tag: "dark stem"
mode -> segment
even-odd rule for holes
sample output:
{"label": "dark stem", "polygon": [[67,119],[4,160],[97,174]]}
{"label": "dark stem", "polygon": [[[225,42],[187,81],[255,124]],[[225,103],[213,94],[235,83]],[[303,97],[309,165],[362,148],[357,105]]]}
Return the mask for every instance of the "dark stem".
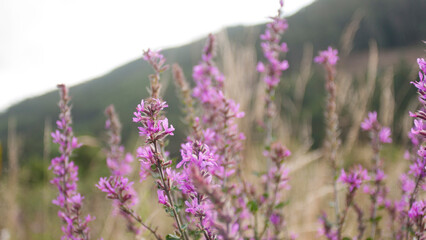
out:
{"label": "dark stem", "polygon": [[134,213],[133,210],[129,209],[124,206],[121,206],[121,210],[125,213],[129,215],[139,223],[146,229],[152,233],[157,240],[162,240],[161,236],[157,234],[156,230],[153,229],[144,223],[143,224],[142,218]]}
{"label": "dark stem", "polygon": [[182,225],[180,217],[177,212],[175,207],[174,200],[171,193],[169,184],[165,180],[164,174],[164,170],[162,164],[162,163],[158,157],[159,151],[158,153],[157,145],[156,141],[153,142],[155,153],[154,151],[154,156],[156,156],[157,164],[157,168],[159,169],[160,177],[162,183],[164,187],[164,190],[170,202],[171,208],[173,212],[173,216],[175,220],[176,224],[181,235],[185,240],[189,240],[187,233],[182,229]]}
{"label": "dark stem", "polygon": [[[411,209],[413,202],[414,204],[416,194],[422,178],[422,174],[420,174],[416,180],[415,187],[411,195],[409,200],[409,204],[407,212]],[[406,217],[406,230],[405,239],[409,240],[409,231],[411,223],[410,223],[408,215],[404,217]]]}

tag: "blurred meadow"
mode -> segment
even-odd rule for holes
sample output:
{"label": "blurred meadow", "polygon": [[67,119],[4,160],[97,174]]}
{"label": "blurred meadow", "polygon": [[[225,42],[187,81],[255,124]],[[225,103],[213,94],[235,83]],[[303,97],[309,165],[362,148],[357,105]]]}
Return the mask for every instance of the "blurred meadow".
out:
{"label": "blurred meadow", "polygon": [[[393,142],[382,149],[381,155],[387,177],[385,181],[390,188],[389,196],[399,197],[399,175],[407,170],[408,162],[402,157],[409,144],[407,134],[412,126],[408,112],[417,109],[416,89],[409,82],[416,80],[418,70],[416,58],[425,57],[426,23],[426,1],[420,0],[401,1],[397,0],[318,0],[288,18],[289,28],[283,38],[290,50],[286,56],[291,68],[284,73],[274,101],[278,104],[279,118],[275,120],[278,138],[293,152],[287,163],[290,170],[290,190],[285,194],[290,207],[286,207],[287,228],[299,235],[299,239],[317,239],[318,219],[321,209],[331,212],[332,187],[330,165],[323,157],[322,146],[325,133],[324,115],[325,95],[323,70],[312,62],[319,50],[331,45],[339,50],[340,59],[337,65],[337,107],[342,144],[338,153],[338,165],[345,168],[359,162],[370,167],[373,154],[368,141],[368,135],[360,130],[360,125],[369,111],[377,111],[379,120],[385,126],[391,126]],[[58,93],[54,91],[38,97],[32,98],[12,106],[0,115],[0,240],[17,240],[26,239],[43,240],[58,239],[61,235],[61,223],[57,216],[58,207],[50,203],[58,192],[49,182],[53,177],[48,168],[51,159],[58,154],[58,145],[51,143],[50,133],[54,129],[58,114]],[[138,136],[136,126],[131,120],[132,112],[141,99],[147,97],[148,75],[152,72],[148,65],[138,59],[111,71],[105,75],[70,88],[74,131],[84,146],[75,151],[73,158],[79,167],[79,190],[85,197],[83,211],[97,217],[90,225],[93,237],[101,236],[106,240],[135,238],[127,230],[121,218],[114,217],[111,201],[105,199],[105,195],[94,186],[100,178],[109,174],[105,161],[106,136],[104,110],[110,103],[115,105],[123,126],[123,141],[127,151],[134,153],[143,142]],[[255,173],[265,171],[262,152],[262,131],[259,125],[264,113],[264,85],[256,69],[257,62],[263,59],[259,36],[264,30],[265,24],[253,26],[237,26],[226,28],[215,34],[218,40],[216,61],[226,77],[224,94],[238,102],[246,115],[238,124],[246,136],[242,165],[243,175],[250,180]],[[157,202],[156,187],[151,183],[138,181],[139,162],[135,160],[132,178],[140,199],[137,209],[145,221],[157,225],[160,232],[171,231],[172,218],[168,218]],[[172,158],[179,158],[179,148],[189,130],[183,122],[182,106],[170,70],[163,75],[162,97],[170,104],[166,114],[176,130],[175,135],[169,138],[168,148]],[[192,84],[192,66],[199,62],[205,38],[185,45],[163,50],[168,64],[177,63],[181,65],[188,80]],[[356,232],[356,215],[350,215],[344,231]],[[391,239],[390,232],[382,231],[382,239]],[[343,199],[344,193],[340,190],[339,197]],[[150,239],[149,233],[142,236]]]}

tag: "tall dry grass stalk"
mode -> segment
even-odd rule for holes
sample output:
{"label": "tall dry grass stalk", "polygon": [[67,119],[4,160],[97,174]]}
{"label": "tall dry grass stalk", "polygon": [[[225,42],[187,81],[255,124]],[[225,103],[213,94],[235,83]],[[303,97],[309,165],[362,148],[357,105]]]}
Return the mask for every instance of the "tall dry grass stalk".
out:
{"label": "tall dry grass stalk", "polygon": [[384,126],[391,126],[393,125],[393,121],[395,109],[395,100],[393,91],[394,87],[393,81],[394,77],[393,67],[389,67],[385,72],[384,76],[380,80],[382,89],[381,94],[380,103],[380,120]]}
{"label": "tall dry grass stalk", "polygon": [[353,48],[353,42],[355,35],[359,28],[361,22],[365,15],[365,14],[362,9],[358,9],[353,15],[350,23],[346,27],[341,36],[340,41],[340,57],[343,58],[347,57],[349,55]]}
{"label": "tall dry grass stalk", "polygon": [[[357,88],[357,93],[352,101],[350,101],[349,112],[351,113],[352,125],[349,130],[344,149],[344,152],[349,152],[355,143],[358,138],[360,125],[368,110],[368,104],[371,99],[375,89],[378,65],[378,51],[377,42],[374,40],[370,40],[369,47],[369,55],[367,75],[366,81],[364,86]],[[346,93],[341,92],[342,95]]]}
{"label": "tall dry grass stalk", "polygon": [[[50,228],[49,221],[49,210],[51,203],[51,199],[49,194],[50,190],[50,184],[43,184],[43,194],[42,211],[41,215],[42,219],[41,224],[41,231],[44,235],[46,239]],[[52,129],[51,122],[50,118],[46,118],[44,126],[43,143],[43,160],[44,166],[49,166],[50,159],[51,145],[51,135]],[[47,173],[43,177],[43,182],[48,183],[49,181]]]}
{"label": "tall dry grass stalk", "polygon": [[17,135],[16,130],[16,120],[12,116],[8,121],[8,170],[7,187],[8,189],[5,197],[7,210],[6,215],[6,227],[9,231],[11,235],[11,240],[19,239],[23,239],[22,232],[18,229],[20,229],[19,215],[19,208],[17,196],[19,192],[19,161],[18,163],[19,156],[20,142]]}
{"label": "tall dry grass stalk", "polygon": [[298,112],[299,116],[303,104],[303,100],[306,92],[306,87],[309,80],[312,76],[312,72],[313,52],[313,45],[310,43],[306,43],[303,48],[303,56],[301,61],[299,73],[295,80],[294,99],[294,103]]}
{"label": "tall dry grass stalk", "polygon": [[[258,81],[258,74],[256,71],[257,56],[254,48],[252,47],[256,41],[257,33],[246,32],[246,44],[237,45],[231,43],[226,31],[221,31],[218,35],[218,58],[223,60],[221,67],[226,78],[224,89],[225,95],[240,104],[240,109],[246,113],[245,117],[239,120],[239,129],[245,130],[246,144],[250,145],[252,138],[251,132],[255,127],[254,125],[256,117],[253,113],[252,109],[253,99],[253,95],[257,88],[255,87]],[[264,98],[261,99],[263,102]]]}
{"label": "tall dry grass stalk", "polygon": [[312,76],[313,50],[313,45],[310,43],[305,43],[303,49],[303,54],[300,66],[299,72],[295,80],[294,99],[294,110],[292,113],[292,135],[298,137],[300,143],[302,143],[304,148],[307,150],[310,148],[313,142],[312,137],[312,125],[309,117],[305,117],[303,120],[301,114],[302,113],[303,101],[306,91],[306,87],[308,83]]}
{"label": "tall dry grass stalk", "polygon": [[336,97],[336,103],[337,113],[341,113],[344,107],[350,105],[353,100],[356,99],[356,91],[354,91],[353,86],[354,77],[351,75],[345,72],[339,72],[336,81],[336,87],[339,91]]}

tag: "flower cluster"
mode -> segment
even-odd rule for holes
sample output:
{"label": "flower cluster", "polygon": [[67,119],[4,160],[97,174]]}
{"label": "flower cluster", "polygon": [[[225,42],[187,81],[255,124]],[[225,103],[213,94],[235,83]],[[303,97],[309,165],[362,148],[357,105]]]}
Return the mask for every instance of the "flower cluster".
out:
{"label": "flower cluster", "polygon": [[55,185],[59,190],[59,194],[56,199],[53,200],[53,203],[61,208],[58,213],[58,216],[62,219],[65,224],[66,225],[61,228],[64,233],[63,239],[76,240],[85,240],[89,239],[89,231],[88,223],[94,219],[89,215],[84,219],[80,219],[81,214],[82,202],[84,198],[81,194],[77,192],[78,168],[70,159],[73,151],[81,146],[74,134],[71,126],[72,122],[69,103],[70,99],[68,94],[68,90],[65,85],[58,85],[60,92],[60,100],[59,105],[60,111],[59,119],[56,123],[58,129],[51,134],[54,143],[59,144],[59,150],[61,155],[52,159],[50,167],[55,175],[55,178],[51,180],[51,183]]}
{"label": "flower cluster", "polygon": [[325,88],[327,92],[327,96],[325,113],[326,127],[326,135],[324,143],[324,147],[325,157],[331,165],[333,186],[334,208],[334,215],[338,229],[340,229],[342,224],[339,222],[341,217],[340,214],[340,207],[337,187],[338,169],[338,161],[337,157],[340,144],[339,133],[339,123],[336,106],[336,100],[335,65],[338,59],[338,51],[329,47],[327,51],[320,51],[318,56],[313,60],[317,63],[322,64],[326,72]]}
{"label": "flower cluster", "polygon": [[133,157],[130,153],[124,154],[124,148],[121,144],[121,124],[116,113],[113,105],[109,105],[105,111],[107,117],[106,126],[105,126],[108,131],[109,139],[109,148],[107,152],[107,165],[111,172],[111,176],[107,178],[101,178],[96,186],[99,189],[103,192],[107,193],[107,198],[114,200],[116,210],[120,210],[121,215],[126,219],[127,225],[129,230],[138,235],[139,231],[134,225],[134,218],[129,214],[131,206],[135,205],[138,201],[136,191],[132,188],[133,182],[129,182],[128,178],[124,176],[131,174],[132,168],[130,164],[133,161]]}
{"label": "flower cluster", "polygon": [[124,176],[130,174],[132,170],[131,164],[133,161],[133,156],[129,153],[124,154],[124,148],[121,144],[121,124],[116,113],[113,105],[111,105],[106,108],[105,113],[108,119],[107,120],[105,126],[108,132],[109,138],[109,148],[107,152],[107,166],[111,171],[113,175],[120,176]]}
{"label": "flower cluster", "polygon": [[244,117],[244,112],[239,111],[239,104],[236,104],[233,100],[226,97],[223,92],[223,86],[224,76],[215,65],[213,61],[214,53],[215,37],[210,34],[203,51],[202,58],[200,63],[193,68],[193,78],[196,85],[193,90],[193,96],[199,100],[201,105],[203,117],[201,119],[201,123],[196,120],[205,134],[195,133],[192,139],[201,140],[210,147],[212,152],[217,155],[218,163],[217,167],[214,173],[219,179],[226,179],[235,172],[238,157],[243,147],[242,142],[245,138],[243,134],[239,132],[236,119]]}
{"label": "flower cluster", "polygon": [[327,50],[321,51],[320,51],[319,55],[314,58],[314,62],[321,64],[329,65],[333,66],[336,65],[336,64],[339,59],[338,54],[338,50],[334,49],[333,48],[329,46]]}
{"label": "flower cluster", "polygon": [[[140,173],[141,181],[150,175],[156,180],[157,188],[158,202],[164,206],[166,211],[170,213],[172,217],[174,217],[177,229],[180,235],[184,240],[188,239],[187,232],[183,227],[183,223],[174,199],[173,192],[177,175],[171,169],[172,161],[167,159],[167,155],[164,149],[164,145],[163,141],[167,136],[172,135],[175,129],[172,125],[169,126],[168,119],[162,114],[162,110],[168,106],[167,103],[161,100],[158,95],[158,90],[161,86],[159,82],[160,77],[160,73],[167,69],[167,65],[163,66],[165,62],[165,58],[158,52],[154,52],[149,50],[144,53],[144,59],[151,65],[155,72],[151,77],[151,97],[142,101],[138,104],[134,113],[133,122],[139,123],[142,126],[138,127],[140,136],[144,136],[146,140],[146,145],[137,149],[137,155],[140,159],[141,166]],[[155,231],[150,231],[156,236]]]}
{"label": "flower cluster", "polygon": [[276,107],[273,101],[275,94],[275,90],[279,83],[283,72],[289,68],[289,64],[287,60],[281,60],[280,54],[281,55],[289,51],[286,42],[281,42],[281,38],[288,27],[287,21],[282,16],[281,9],[284,5],[280,1],[280,7],[276,16],[271,17],[272,21],[266,25],[265,32],[260,37],[262,41],[261,45],[263,54],[267,61],[266,63],[258,62],[257,67],[257,72],[264,73],[263,80],[266,84],[266,94],[265,98],[266,108],[266,125],[267,134],[266,145],[269,146],[272,142],[272,120],[276,113]]}
{"label": "flower cluster", "polygon": [[133,182],[129,182],[127,178],[120,176],[112,176],[108,178],[105,177],[100,179],[99,183],[95,186],[103,192],[107,193],[107,198],[110,199],[117,200],[116,203],[120,208],[128,206],[134,205],[135,196],[133,188],[132,189]]}
{"label": "flower cluster", "polygon": [[[419,74],[419,80],[411,83],[417,88],[419,96],[418,98],[421,106],[414,114],[410,112],[410,116],[414,118],[414,123],[409,136],[413,145],[412,155],[407,158],[411,160],[411,163],[408,173],[401,176],[401,185],[403,192],[400,201],[396,202],[394,207],[397,211],[400,217],[400,224],[405,226],[405,236],[408,237],[409,231],[413,232],[417,239],[421,239],[425,237],[425,220],[424,201],[417,201],[419,188],[420,189],[426,190],[425,176],[426,178],[426,145],[425,147],[426,138],[426,61],[420,57],[417,61],[420,69]],[[402,235],[401,230],[398,235]]]}
{"label": "flower cluster", "polygon": [[371,132],[372,136],[371,136],[373,141],[377,140],[376,139],[380,140],[381,143],[390,143],[392,142],[391,135],[391,131],[389,127],[382,127],[378,121],[377,120],[377,112],[369,112],[367,117],[361,124],[361,128],[365,131],[367,131]]}
{"label": "flower cluster", "polygon": [[349,192],[353,192],[357,190],[361,185],[361,184],[370,179],[370,178],[366,169],[365,169],[360,165],[357,166],[352,169],[347,173],[344,169],[341,170],[341,174],[339,178],[339,181],[346,184],[349,190]]}
{"label": "flower cluster", "polygon": [[165,160],[155,153],[159,151],[157,142],[162,140],[166,137],[173,134],[175,129],[171,124],[170,127],[167,118],[160,119],[162,110],[168,106],[165,102],[159,99],[152,99],[142,100],[140,104],[137,105],[136,112],[134,112],[135,118],[134,116],[133,121],[141,124],[143,126],[138,127],[140,136],[145,136],[147,145],[143,147],[139,147],[137,150],[137,155],[140,159],[141,165],[140,175],[141,179],[145,179],[152,169],[153,166],[156,171],[161,166],[166,166],[172,163],[169,161],[165,162]]}
{"label": "flower cluster", "polygon": [[148,99],[147,101],[143,100],[137,105],[136,110],[137,110],[134,114],[133,122],[139,123],[143,126],[138,127],[140,136],[146,136],[146,143],[153,143],[157,141],[162,140],[169,135],[173,135],[174,129],[172,125],[169,127],[168,118],[160,119],[160,113],[164,108],[168,107],[167,103],[159,99]]}
{"label": "flower cluster", "polygon": [[[267,85],[268,89],[272,89],[276,87],[280,81],[281,76],[283,71],[287,70],[289,68],[289,64],[287,60],[280,60],[280,54],[288,52],[288,48],[285,42],[280,43],[282,34],[287,30],[288,26],[287,20],[281,17],[281,8],[278,11],[277,16],[271,17],[272,21],[266,25],[266,30],[260,37],[262,41],[261,45],[264,56],[267,60],[267,64],[262,63],[264,62],[259,62],[257,66],[257,71],[262,73],[264,72],[266,73],[263,79]],[[281,7],[283,6],[280,2]]]}
{"label": "flower cluster", "polygon": [[213,188],[217,187],[213,182],[213,172],[217,165],[217,161],[216,157],[210,150],[208,146],[198,141],[190,141],[182,145],[181,152],[182,159],[177,166],[178,169],[182,167],[182,170],[178,176],[178,187],[186,197],[185,203],[186,207],[185,212],[192,214],[192,222],[197,222],[196,227],[201,230],[208,239],[214,239],[214,233],[211,227],[216,222],[214,214],[214,207],[208,197],[198,190],[191,176],[195,168],[196,170],[203,179],[203,183],[207,184]]}

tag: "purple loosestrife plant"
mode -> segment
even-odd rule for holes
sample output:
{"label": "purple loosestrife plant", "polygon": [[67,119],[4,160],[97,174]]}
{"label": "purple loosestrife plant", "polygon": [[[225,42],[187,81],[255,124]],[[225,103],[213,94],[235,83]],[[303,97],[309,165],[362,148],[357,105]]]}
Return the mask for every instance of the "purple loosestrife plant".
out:
{"label": "purple loosestrife plant", "polygon": [[325,88],[327,92],[326,109],[325,113],[326,129],[326,134],[324,147],[325,155],[332,167],[333,175],[333,185],[334,203],[334,207],[336,223],[337,225],[340,218],[339,212],[340,212],[339,206],[337,186],[337,167],[338,169],[337,157],[338,149],[340,144],[339,135],[339,129],[338,116],[336,110],[336,93],[335,74],[336,70],[335,66],[339,58],[338,55],[338,51],[329,47],[324,51],[320,51],[318,56],[313,59],[317,63],[323,65],[326,72],[326,79]]}
{"label": "purple loosestrife plant", "polygon": [[180,167],[182,170],[179,175],[175,174],[178,181],[178,187],[185,196],[186,213],[190,214],[190,222],[196,224],[196,228],[204,235],[205,239],[215,239],[216,231],[212,229],[217,225],[218,225],[213,204],[206,193],[203,193],[196,184],[192,176],[194,169],[203,179],[203,184],[208,184],[210,188],[218,189],[218,185],[215,185],[213,181],[213,171],[217,164],[217,160],[207,145],[203,144],[198,141],[190,141],[182,145],[181,152],[182,159],[177,166],[178,170]]}
{"label": "purple loosestrife plant", "polygon": [[74,134],[71,126],[72,122],[71,115],[71,107],[69,104],[70,98],[68,94],[68,90],[65,85],[61,84],[58,86],[60,94],[60,100],[59,105],[60,111],[59,120],[56,122],[57,126],[57,130],[51,134],[54,143],[59,144],[59,151],[61,155],[52,159],[49,169],[53,171],[55,178],[51,180],[51,183],[55,185],[59,191],[59,195],[52,202],[62,209],[58,211],[58,215],[64,223],[62,230],[64,235],[61,239],[74,240],[87,240],[90,238],[89,234],[90,230],[87,224],[94,219],[89,214],[83,219],[81,210],[84,197],[77,191],[78,171],[78,167],[70,160],[73,150],[78,148],[81,146]]}
{"label": "purple loosestrife plant", "polygon": [[[198,101],[202,116],[201,118],[195,117],[191,127],[193,130],[191,134],[188,138],[188,145],[197,144],[208,148],[213,157],[212,165],[207,168],[198,165],[194,162],[188,162],[184,175],[188,175],[189,169],[195,168],[201,173],[197,175],[207,178],[203,183],[211,185],[196,190],[198,197],[205,195],[208,196],[202,189],[214,189],[214,191],[219,191],[217,187],[221,188],[223,199],[219,201],[207,201],[211,203],[211,210],[204,219],[210,219],[210,225],[216,230],[212,232],[220,238],[236,238],[237,230],[241,230],[238,221],[240,220],[237,209],[235,209],[234,199],[230,197],[236,193],[238,186],[232,182],[232,178],[238,172],[237,168],[241,158],[241,154],[243,147],[244,134],[240,133],[236,122],[237,118],[243,117],[244,113],[239,110],[239,105],[224,95],[224,77],[215,64],[213,60],[215,53],[215,36],[209,35],[207,42],[203,50],[201,62],[193,68],[193,76],[195,84],[192,94]],[[203,224],[204,229],[209,225]],[[185,159],[184,154],[182,154],[182,159]],[[220,203],[223,207],[216,206]],[[210,231],[206,229],[208,231],[202,230],[205,233]],[[229,217],[219,217],[225,215]],[[220,212],[217,211],[221,208]]]}
{"label": "purple loosestrife plant", "polygon": [[341,170],[341,174],[338,180],[344,184],[347,190],[345,198],[345,205],[341,213],[339,211],[339,218],[337,224],[333,224],[327,219],[327,215],[324,213],[320,216],[319,221],[321,226],[318,230],[319,236],[325,236],[329,240],[342,240],[343,226],[347,217],[350,208],[354,208],[353,209],[357,215],[358,229],[358,236],[354,239],[361,239],[365,230],[365,226],[363,220],[363,213],[361,208],[354,200],[355,195],[357,191],[366,181],[370,180],[367,169],[366,171],[360,164],[347,172],[343,169]]}
{"label": "purple loosestrife plant", "polygon": [[[262,176],[263,189],[263,193],[254,200],[249,200],[248,205],[250,210],[254,216],[253,228],[255,239],[274,239],[279,238],[279,236],[285,226],[284,216],[282,210],[284,204],[282,201],[282,191],[289,188],[288,181],[288,172],[283,161],[291,154],[289,150],[279,142],[273,143],[274,139],[273,132],[273,119],[277,116],[276,107],[274,103],[275,91],[281,79],[282,73],[289,68],[288,60],[282,60],[282,56],[288,51],[287,43],[281,41],[282,36],[288,27],[287,21],[282,16],[283,1],[280,1],[280,6],[276,16],[271,17],[271,22],[266,25],[265,31],[260,37],[262,41],[261,45],[264,57],[266,58],[266,63],[260,62],[257,65],[257,71],[263,74],[263,80],[266,86],[265,108],[266,106],[265,121],[266,134],[264,142],[265,148],[264,155],[267,159],[268,172]],[[262,226],[258,229],[258,214],[263,214],[264,221]]]}
{"label": "purple loosestrife plant", "polygon": [[265,32],[260,37],[262,41],[261,45],[263,54],[267,61],[267,63],[259,62],[257,66],[257,72],[264,73],[263,80],[266,84],[266,95],[265,99],[266,103],[266,108],[265,121],[267,134],[265,146],[269,148],[273,141],[272,130],[272,120],[276,113],[276,107],[274,103],[275,94],[275,90],[279,83],[283,72],[289,68],[289,64],[287,60],[282,60],[281,55],[285,54],[288,50],[287,44],[281,41],[282,36],[288,27],[288,23],[282,16],[283,1],[280,1],[280,7],[276,16],[271,17],[272,21],[266,25]]}
{"label": "purple loosestrife plant", "polygon": [[[169,106],[159,98],[159,93],[160,85],[159,81],[161,73],[165,71],[169,67],[165,64],[165,58],[158,52],[147,50],[144,54],[144,58],[153,68],[155,73],[150,75],[151,85],[151,97],[142,101],[137,105],[136,112],[134,112],[133,122],[140,123],[139,131],[139,135],[145,137],[145,146],[138,148],[138,157],[140,158],[141,166],[140,175],[142,181],[150,174],[156,181],[157,186],[158,202],[163,205],[167,212],[174,218],[179,236],[175,236],[187,240],[188,236],[183,224],[181,216],[178,211],[173,192],[175,184],[172,180],[174,176],[171,170],[172,161],[167,159],[164,149],[164,140],[167,136],[172,135],[175,129],[168,123],[168,119],[162,114],[162,110]],[[168,235],[168,238],[173,235]]]}
{"label": "purple loosestrife plant", "polygon": [[267,239],[271,239],[272,236],[278,237],[286,225],[282,209],[285,204],[282,200],[283,195],[283,190],[288,190],[290,187],[288,183],[289,177],[289,171],[283,162],[291,155],[291,152],[279,142],[276,142],[271,145],[271,150],[264,152],[265,157],[271,160],[273,164],[265,175],[262,176],[262,181],[265,190],[261,197],[259,203],[261,209],[263,204],[265,208],[264,216],[265,220],[262,228],[257,237],[258,239],[262,239],[265,234]]}
{"label": "purple loosestrife plant", "polygon": [[338,180],[345,184],[348,190],[345,199],[345,206],[341,215],[339,214],[340,218],[337,225],[337,239],[341,239],[342,235],[343,227],[345,221],[350,207],[352,207],[358,216],[358,226],[359,234],[357,239],[361,239],[365,228],[362,222],[362,213],[359,206],[354,202],[355,193],[361,186],[364,182],[370,180],[367,170],[360,165],[353,168],[347,174],[342,168],[340,176]]}
{"label": "purple loosestrife plant", "polygon": [[130,164],[133,160],[133,156],[129,153],[124,154],[124,148],[121,144],[121,124],[116,113],[113,104],[106,108],[105,114],[107,115],[106,128],[108,130],[109,140],[109,148],[107,152],[107,165],[111,172],[111,176],[107,178],[101,178],[96,186],[98,188],[103,192],[107,193],[107,198],[112,199],[114,202],[115,210],[119,211],[126,221],[128,229],[136,235],[140,233],[139,229],[135,225],[135,221],[139,222],[144,228],[151,232],[156,239],[162,239],[153,229],[142,222],[142,218],[138,215],[135,212],[132,208],[138,201],[136,192],[132,186],[133,184],[126,176],[132,172],[132,168]]}
{"label": "purple loosestrife plant", "polygon": [[383,181],[386,176],[383,170],[383,162],[380,158],[380,150],[383,143],[392,143],[391,132],[390,128],[381,126],[377,119],[377,112],[370,112],[365,120],[361,124],[361,128],[365,131],[369,132],[371,140],[371,146],[373,150],[373,162],[372,175],[373,185],[366,185],[364,188],[364,192],[368,194],[372,202],[370,213],[371,231],[371,235],[370,237],[374,239],[376,235],[377,226],[381,218],[377,216],[377,212],[379,207],[385,207],[386,201],[386,194],[388,191],[384,185]]}
{"label": "purple loosestrife plant", "polygon": [[[214,174],[223,184],[224,189],[229,188],[228,179],[235,173],[243,146],[242,142],[245,138],[243,134],[239,132],[238,126],[236,122],[236,118],[242,118],[245,114],[239,110],[239,105],[224,95],[224,76],[214,63],[213,59],[215,55],[215,37],[210,34],[203,50],[202,59],[198,65],[194,66],[193,71],[193,77],[195,84],[193,91],[193,96],[199,100],[203,115],[199,124],[204,133],[202,137],[202,142],[208,145],[217,156],[218,162]],[[200,137],[192,136],[192,140]]]}
{"label": "purple loosestrife plant", "polygon": [[[424,200],[417,201],[419,188],[425,190],[426,164],[426,82],[426,62],[422,57],[416,60],[420,68],[419,75],[419,80],[412,83],[417,89],[419,95],[418,97],[420,104],[420,108],[414,113],[409,113],[414,119],[414,125],[411,131],[411,138],[413,143],[415,143],[416,154],[411,158],[412,162],[409,168],[410,169],[407,175],[405,175],[406,181],[403,188],[404,193],[401,202],[404,207],[402,211],[401,211],[405,219],[405,239],[409,239],[409,235],[413,234],[418,239],[424,239],[426,234],[425,227],[425,221]],[[421,207],[422,205],[423,210],[417,210]]]}

